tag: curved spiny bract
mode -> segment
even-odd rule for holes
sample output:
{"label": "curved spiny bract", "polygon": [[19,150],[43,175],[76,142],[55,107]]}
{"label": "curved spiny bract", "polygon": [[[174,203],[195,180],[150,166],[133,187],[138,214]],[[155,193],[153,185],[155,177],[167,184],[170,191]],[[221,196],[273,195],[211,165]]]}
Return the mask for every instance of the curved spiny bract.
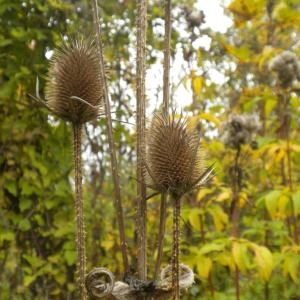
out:
{"label": "curved spiny bract", "polygon": [[93,42],[89,40],[80,39],[67,42],[59,49],[55,50],[54,54],[52,58],[47,78],[45,96],[47,104],[52,111],[62,118],[77,124],[81,124],[97,118],[100,104],[102,103],[102,88],[101,83],[99,86],[100,78],[100,72],[96,49]]}
{"label": "curved spiny bract", "polygon": [[153,188],[161,192],[168,192],[177,195],[181,195],[193,188],[197,182],[200,175],[203,171],[203,166],[201,156],[199,150],[199,136],[196,130],[188,128],[187,120],[181,116],[177,119],[174,111],[172,114],[168,115],[164,113],[160,114],[155,114],[148,133],[147,162],[152,183]]}

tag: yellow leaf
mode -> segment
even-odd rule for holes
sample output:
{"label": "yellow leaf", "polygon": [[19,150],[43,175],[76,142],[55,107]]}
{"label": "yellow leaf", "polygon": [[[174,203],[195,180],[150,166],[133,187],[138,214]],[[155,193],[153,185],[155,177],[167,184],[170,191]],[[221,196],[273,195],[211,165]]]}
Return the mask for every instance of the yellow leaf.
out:
{"label": "yellow leaf", "polygon": [[189,215],[189,217],[188,219],[192,227],[196,230],[200,230],[201,228],[200,220],[200,216],[203,212],[202,210],[198,209],[194,209],[196,208],[192,209]]}
{"label": "yellow leaf", "polygon": [[239,195],[239,206],[242,207],[247,203],[248,197],[246,192],[240,192]]}
{"label": "yellow leaf", "polygon": [[217,202],[221,202],[225,201],[229,199],[231,199],[232,195],[231,194],[231,190],[229,189],[227,189],[223,191],[217,196],[216,200]]}
{"label": "yellow leaf", "polygon": [[205,188],[201,188],[197,194],[197,201],[201,201],[202,200],[213,191],[209,190],[211,189]]}
{"label": "yellow leaf", "polygon": [[214,123],[217,127],[219,127],[221,123],[220,120],[213,115],[209,113],[202,113],[198,115],[199,119],[203,119],[210,122]]}
{"label": "yellow leaf", "polygon": [[217,230],[222,230],[228,222],[228,217],[220,206],[216,205],[212,206],[211,206],[206,210],[209,212],[213,219],[213,221]]}
{"label": "yellow leaf", "polygon": [[235,270],[235,263],[233,259],[233,256],[229,253],[223,253],[223,252],[216,255],[216,260],[220,265],[224,266],[228,266],[232,272]]}
{"label": "yellow leaf", "polygon": [[273,258],[272,254],[269,249],[263,246],[255,245],[257,244],[252,243],[251,245],[253,250],[254,250],[255,255],[254,260],[255,261],[258,268],[258,272],[261,279],[268,281],[270,278],[273,268]]}
{"label": "yellow leaf", "polygon": [[277,100],[273,98],[267,98],[265,101],[265,116],[268,117],[270,116],[271,112],[273,112],[275,107],[276,107],[277,103]]}
{"label": "yellow leaf", "polygon": [[271,217],[271,218],[275,218],[276,216],[278,205],[278,200],[282,193],[280,190],[274,190],[265,195],[265,204],[268,211]]}
{"label": "yellow leaf", "polygon": [[290,147],[292,150],[298,153],[300,153],[300,145],[295,144],[291,144]]}
{"label": "yellow leaf", "polygon": [[205,256],[200,256],[200,254],[197,258],[197,271],[200,277],[207,279],[209,275],[212,268],[212,262],[210,258]]}
{"label": "yellow leaf", "polygon": [[247,268],[248,260],[248,249],[246,244],[235,241],[233,241],[232,248],[232,253],[234,261],[236,265],[241,272],[246,272]]}
{"label": "yellow leaf", "polygon": [[284,160],[284,158],[286,154],[286,153],[285,149],[281,148],[280,147],[276,153],[275,158],[274,160],[276,164],[282,161],[283,158]]}
{"label": "yellow leaf", "polygon": [[192,89],[194,93],[198,96],[200,95],[204,80],[203,77],[199,76],[194,76],[196,77],[192,77]]}
{"label": "yellow leaf", "polygon": [[279,197],[278,202],[278,213],[282,216],[286,216],[286,207],[290,200],[288,196],[284,194],[283,194]]}

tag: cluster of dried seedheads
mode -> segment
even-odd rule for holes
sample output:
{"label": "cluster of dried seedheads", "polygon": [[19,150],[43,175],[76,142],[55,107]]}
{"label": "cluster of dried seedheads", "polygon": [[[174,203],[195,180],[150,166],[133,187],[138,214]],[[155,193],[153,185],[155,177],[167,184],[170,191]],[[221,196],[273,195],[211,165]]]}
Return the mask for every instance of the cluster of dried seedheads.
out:
{"label": "cluster of dried seedheads", "polygon": [[[75,206],[77,230],[77,249],[78,261],[77,268],[80,300],[86,299],[87,293],[92,297],[102,297],[107,296],[113,299],[139,299],[146,296],[161,298],[171,294],[173,299],[179,299],[181,290],[190,287],[194,280],[193,270],[179,263],[180,208],[183,195],[203,184],[212,174],[213,166],[205,167],[201,150],[199,133],[188,126],[187,119],[173,111],[169,112],[168,98],[170,51],[170,13],[171,1],[166,0],[166,30],[164,71],[164,101],[163,110],[155,114],[147,131],[144,127],[145,123],[145,54],[146,8],[146,1],[141,1],[138,25],[137,79],[138,118],[138,134],[140,143],[137,150],[139,179],[142,183],[139,189],[139,216],[143,219],[146,215],[144,211],[146,202],[145,186],[151,188],[162,194],[162,202],[168,198],[173,207],[173,238],[172,263],[161,271],[160,278],[153,281],[147,281],[146,260],[146,234],[145,223],[141,232],[139,260],[141,264],[139,271],[140,278],[127,277],[122,281],[115,281],[114,276],[109,270],[97,267],[86,275],[86,266],[84,219],[82,191],[82,167],[81,154],[82,128],[83,124],[96,119],[100,111],[105,110],[104,116],[107,120],[108,138],[112,143],[112,130],[106,81],[104,73],[100,26],[96,32],[96,40],[76,39],[69,41],[56,50],[51,61],[47,79],[44,105],[53,113],[72,124],[74,136],[75,192]],[[225,145],[236,149],[245,144],[250,144],[260,126],[257,118],[252,115],[232,115],[224,125],[222,140]],[[297,57],[289,51],[285,51],[271,61],[269,68],[277,73],[278,81],[281,86],[286,88],[300,78],[300,66]],[[118,174],[114,174],[115,194],[115,205],[117,213],[125,272],[129,271],[121,203],[118,182]],[[186,11],[190,26],[199,26],[204,20],[204,15]],[[162,204],[160,236],[163,240],[165,212]],[[110,149],[114,172],[118,170],[113,147]],[[97,11],[96,1],[93,1],[95,25],[99,19]],[[160,259],[156,266],[156,276],[160,266]],[[162,253],[162,241],[157,252]]]}

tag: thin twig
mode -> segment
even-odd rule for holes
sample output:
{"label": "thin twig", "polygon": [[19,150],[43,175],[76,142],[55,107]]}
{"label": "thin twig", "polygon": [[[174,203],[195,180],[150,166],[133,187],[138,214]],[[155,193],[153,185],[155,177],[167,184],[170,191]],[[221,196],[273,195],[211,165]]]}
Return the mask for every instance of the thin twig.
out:
{"label": "thin twig", "polygon": [[103,87],[103,91],[104,105],[106,117],[106,122],[108,139],[111,161],[112,173],[114,185],[114,204],[116,211],[119,230],[123,263],[124,271],[129,273],[129,265],[127,253],[127,248],[125,231],[123,210],[121,200],[119,173],[119,171],[113,135],[112,121],[111,119],[110,104],[107,83],[105,74],[103,54],[103,49],[101,36],[101,27],[99,23],[100,20],[98,11],[97,0],[92,0],[93,16],[96,34],[96,42],[99,59],[100,74],[101,76],[100,80]]}
{"label": "thin twig", "polygon": [[147,216],[146,186],[145,182],[143,157],[145,156],[145,88],[146,64],[146,41],[147,19],[147,0],[141,0],[136,2],[138,7],[137,12],[137,57],[136,74],[137,78],[136,95],[136,100],[137,114],[136,118],[137,142],[137,190],[138,197],[137,206],[137,221],[138,243],[138,255],[137,259],[138,263],[138,275],[141,280],[147,280],[147,228],[146,224]]}

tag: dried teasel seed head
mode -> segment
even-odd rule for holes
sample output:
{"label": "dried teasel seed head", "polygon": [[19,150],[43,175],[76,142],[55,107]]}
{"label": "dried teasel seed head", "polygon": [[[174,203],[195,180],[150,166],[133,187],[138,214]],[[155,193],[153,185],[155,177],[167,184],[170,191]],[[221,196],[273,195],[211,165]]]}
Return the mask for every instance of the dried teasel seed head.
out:
{"label": "dried teasel seed head", "polygon": [[260,129],[261,125],[258,116],[253,114],[244,114],[238,115],[234,114],[228,117],[228,121],[223,123],[222,129],[221,140],[225,145],[229,147],[238,149],[241,145],[246,144],[252,144],[254,134]]}
{"label": "dried teasel seed head", "polygon": [[181,116],[177,119],[174,111],[172,114],[155,114],[148,132],[147,145],[147,161],[148,170],[153,188],[161,192],[168,192],[180,195],[195,187],[200,181],[203,170],[203,161],[202,156],[199,150],[199,136],[196,130],[193,130],[188,127],[187,120]]}
{"label": "dried teasel seed head", "polygon": [[96,48],[92,40],[79,39],[68,42],[54,52],[48,73],[46,85],[45,97],[49,108],[60,117],[74,123],[84,123],[95,119],[99,113],[99,108],[102,103],[102,88],[100,78],[99,60],[98,60]]}
{"label": "dried teasel seed head", "polygon": [[300,63],[298,58],[295,53],[294,53],[290,51],[283,51],[283,52],[276,56],[270,61],[269,65],[269,69],[277,74],[277,76],[279,83],[282,87],[288,87],[292,86],[293,82],[297,80],[299,81],[300,79]]}

